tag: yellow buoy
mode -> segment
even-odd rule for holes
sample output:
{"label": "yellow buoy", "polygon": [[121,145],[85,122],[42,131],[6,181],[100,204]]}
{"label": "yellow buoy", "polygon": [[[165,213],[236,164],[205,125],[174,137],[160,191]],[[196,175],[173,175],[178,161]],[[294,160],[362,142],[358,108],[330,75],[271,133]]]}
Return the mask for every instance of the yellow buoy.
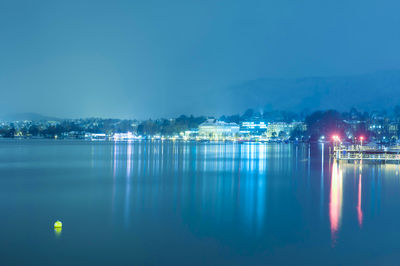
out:
{"label": "yellow buoy", "polygon": [[62,222],[58,220],[54,223],[54,228],[62,228]]}
{"label": "yellow buoy", "polygon": [[62,228],[54,228],[54,230],[56,237],[60,237],[61,236]]}

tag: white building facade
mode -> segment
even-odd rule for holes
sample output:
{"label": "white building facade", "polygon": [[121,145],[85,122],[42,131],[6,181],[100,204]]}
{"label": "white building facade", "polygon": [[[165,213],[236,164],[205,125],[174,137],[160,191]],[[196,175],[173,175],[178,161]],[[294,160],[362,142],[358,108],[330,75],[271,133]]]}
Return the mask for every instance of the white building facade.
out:
{"label": "white building facade", "polygon": [[198,133],[200,138],[207,139],[216,139],[231,138],[237,136],[240,128],[238,124],[234,123],[228,123],[214,119],[206,119],[208,120],[199,125],[199,129]]}

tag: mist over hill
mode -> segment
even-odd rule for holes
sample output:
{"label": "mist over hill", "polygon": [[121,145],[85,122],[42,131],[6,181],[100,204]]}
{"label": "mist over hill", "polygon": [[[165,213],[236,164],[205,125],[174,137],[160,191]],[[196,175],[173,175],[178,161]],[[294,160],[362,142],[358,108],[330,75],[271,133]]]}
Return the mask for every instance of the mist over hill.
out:
{"label": "mist over hill", "polygon": [[5,121],[9,122],[14,121],[22,121],[26,120],[33,121],[57,121],[62,119],[54,117],[49,116],[45,116],[37,113],[15,113],[13,114],[0,114],[0,121]]}
{"label": "mist over hill", "polygon": [[312,110],[323,109],[336,109],[342,111],[354,107],[362,110],[389,109],[400,103],[400,71],[387,71],[368,74],[347,76],[327,77],[313,77],[286,79],[262,78],[243,82],[239,84],[229,87],[221,97],[229,106],[230,111],[241,111],[247,108],[253,108],[262,110],[267,109],[298,111],[306,109]]}
{"label": "mist over hill", "polygon": [[[400,104],[400,70],[394,70],[357,75],[322,77],[284,78],[262,78],[240,82],[224,89],[212,91],[198,95],[194,104],[186,109],[181,109],[180,114],[202,116],[213,116],[241,114],[249,107],[258,111],[290,111],[299,113],[305,110],[311,111],[333,109],[340,111],[348,111],[352,106],[362,111],[388,110]],[[38,121],[61,120],[51,114],[47,116],[31,112],[17,113],[0,114],[0,121],[18,121],[27,120]],[[142,119],[133,113],[126,116],[132,119]],[[161,113],[150,117],[154,119],[166,117]],[[164,103],[166,108],[174,108],[167,99]],[[83,114],[73,117],[78,118],[88,117]],[[181,102],[192,102],[183,97]],[[178,115],[168,117],[178,117]]]}

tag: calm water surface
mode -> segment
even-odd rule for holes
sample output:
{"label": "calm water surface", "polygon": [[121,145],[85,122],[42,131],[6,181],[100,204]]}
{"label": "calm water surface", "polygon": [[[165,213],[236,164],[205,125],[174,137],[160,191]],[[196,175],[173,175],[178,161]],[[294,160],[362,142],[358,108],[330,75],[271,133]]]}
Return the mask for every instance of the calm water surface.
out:
{"label": "calm water surface", "polygon": [[[249,144],[221,144],[138,142],[128,143],[31,140],[0,140],[0,265],[271,265],[398,265],[400,261],[400,180],[398,165],[338,164],[330,161],[327,145]],[[55,232],[51,225],[58,219],[62,220],[64,225],[61,232]]]}

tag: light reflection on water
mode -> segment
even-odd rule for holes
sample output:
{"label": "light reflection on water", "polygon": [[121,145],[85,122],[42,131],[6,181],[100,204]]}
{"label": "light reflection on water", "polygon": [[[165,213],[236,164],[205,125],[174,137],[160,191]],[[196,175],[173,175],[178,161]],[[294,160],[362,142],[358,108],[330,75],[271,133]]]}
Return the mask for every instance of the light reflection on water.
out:
{"label": "light reflection on water", "polygon": [[[365,213],[370,216],[376,216],[381,206],[381,195],[383,190],[392,193],[395,191],[400,191],[400,184],[398,176],[399,164],[377,164],[366,162],[359,162],[351,163],[344,161],[339,162],[332,160],[330,188],[329,214],[331,231],[332,245],[334,247],[338,238],[342,224],[344,203],[350,211],[345,213],[349,218],[354,217],[351,212],[356,211],[355,219],[357,219],[358,227],[362,230],[365,217]],[[321,185],[321,197],[323,197],[323,189]],[[387,198],[396,202],[397,198]],[[365,197],[368,197],[369,202],[365,203]],[[383,188],[381,183],[385,183],[385,187]],[[347,198],[343,199],[346,192]],[[320,171],[323,172],[323,166]]]}
{"label": "light reflection on water", "polygon": [[[180,195],[194,205],[200,204],[200,210],[216,216],[217,221],[227,220],[237,215],[236,210],[232,204],[239,202],[241,207],[239,215],[251,230],[258,230],[264,222],[266,209],[267,178],[266,174],[267,160],[267,146],[258,144],[248,145],[163,145],[128,143],[115,143],[113,147],[113,209],[115,203],[115,178],[121,178],[119,173],[126,168],[126,180],[124,202],[125,209],[124,216],[125,221],[129,221],[130,209],[129,205],[131,201],[137,202],[143,200],[141,190],[146,189],[146,197],[150,197],[153,202],[157,202],[162,188],[165,176],[172,176],[173,196]],[[145,187],[140,184],[148,182],[143,179],[144,175],[157,180],[151,187]],[[274,159],[274,163],[282,164],[283,155],[281,159],[278,157]],[[281,146],[268,152],[281,152]],[[193,197],[199,190],[201,197]],[[211,173],[216,178],[209,178],[207,173]],[[134,185],[134,194],[130,189]],[[190,179],[182,177],[189,175]],[[210,203],[210,194],[213,199]]]}
{"label": "light reflection on water", "polygon": [[[258,144],[234,145],[219,144],[163,145],[151,143],[140,144],[136,143],[114,143],[113,154],[113,178],[116,178],[118,172],[125,167],[126,175],[124,214],[125,225],[129,224],[131,209],[130,203],[143,201],[143,197],[148,197],[151,202],[157,204],[161,193],[165,193],[163,184],[165,176],[172,176],[173,192],[176,204],[191,205],[199,216],[212,216],[214,222],[222,223],[239,217],[242,221],[244,231],[261,234],[268,211],[268,165],[272,171],[278,170],[282,173],[291,172],[294,164],[295,171],[302,168],[306,173],[303,184],[310,190],[311,174],[311,146],[272,145]],[[336,245],[342,223],[344,197],[344,179],[349,179],[354,173],[356,185],[351,193],[356,195],[355,209],[359,227],[362,228],[363,220],[363,207],[362,203],[363,193],[362,164],[339,163],[330,159],[326,147],[322,144],[317,151],[320,155],[319,208],[320,217],[328,210],[331,235],[332,247]],[[392,165],[370,165],[369,169],[375,181],[370,183],[372,193],[369,195],[374,199],[379,199],[379,190],[380,182],[376,176],[381,174],[382,169],[392,169]],[[150,187],[145,187],[140,184],[145,183],[144,176],[153,179]],[[325,198],[325,184],[329,184],[329,192]],[[330,180],[325,180],[325,172],[329,172]],[[130,189],[133,185],[135,189],[133,195]],[[380,204],[372,204],[372,210]],[[324,209],[328,200],[328,209]],[[207,177],[210,172],[213,178]],[[119,163],[126,160],[125,164]],[[352,185],[345,188],[351,189]]]}
{"label": "light reflection on water", "polygon": [[342,207],[343,193],[342,189],[343,181],[343,173],[339,162],[338,164],[335,160],[332,166],[331,188],[330,193],[330,202],[329,206],[330,210],[329,212],[330,214],[331,230],[333,245],[334,245],[340,225],[341,221],[342,213]]}
{"label": "light reflection on water", "polygon": [[[107,265],[103,254],[119,256],[120,262],[135,262],[142,265],[149,258],[159,259],[147,264],[159,264],[164,261],[175,262],[183,251],[204,264],[231,262],[233,256],[237,265],[244,265],[242,258],[251,259],[252,266],[267,261],[285,264],[308,263],[307,257],[313,257],[314,264],[319,265],[329,259],[330,264],[346,264],[339,261],[341,256],[347,256],[360,262],[369,262],[367,249],[384,254],[387,249],[397,248],[399,216],[396,211],[400,206],[399,165],[355,164],[331,161],[328,146],[323,144],[316,145],[201,143],[142,142],[110,143],[68,142],[27,142],[0,142],[0,209],[6,218],[0,221],[2,237],[0,243],[8,249],[0,254],[5,258],[24,247],[38,246],[62,257],[51,246],[56,232],[46,225],[59,218],[63,220],[66,230],[56,238],[60,245],[67,245],[71,255],[96,245],[95,240],[104,245],[105,250],[91,250],[98,256],[97,265]],[[41,235],[40,230],[51,231],[52,238],[29,239],[19,233],[21,221],[31,221],[30,228],[32,234]],[[120,246],[132,247],[130,251],[118,250]],[[11,244],[6,240],[13,236],[17,240]],[[73,260],[64,257],[65,263],[73,264]],[[343,251],[356,248],[352,255]],[[193,264],[186,260],[179,264]],[[141,252],[131,255],[135,249]]]}
{"label": "light reflection on water", "polygon": [[362,211],[362,162],[360,162],[359,166],[359,170],[358,187],[358,192],[357,209],[357,213],[359,226],[362,227],[363,212]]}

